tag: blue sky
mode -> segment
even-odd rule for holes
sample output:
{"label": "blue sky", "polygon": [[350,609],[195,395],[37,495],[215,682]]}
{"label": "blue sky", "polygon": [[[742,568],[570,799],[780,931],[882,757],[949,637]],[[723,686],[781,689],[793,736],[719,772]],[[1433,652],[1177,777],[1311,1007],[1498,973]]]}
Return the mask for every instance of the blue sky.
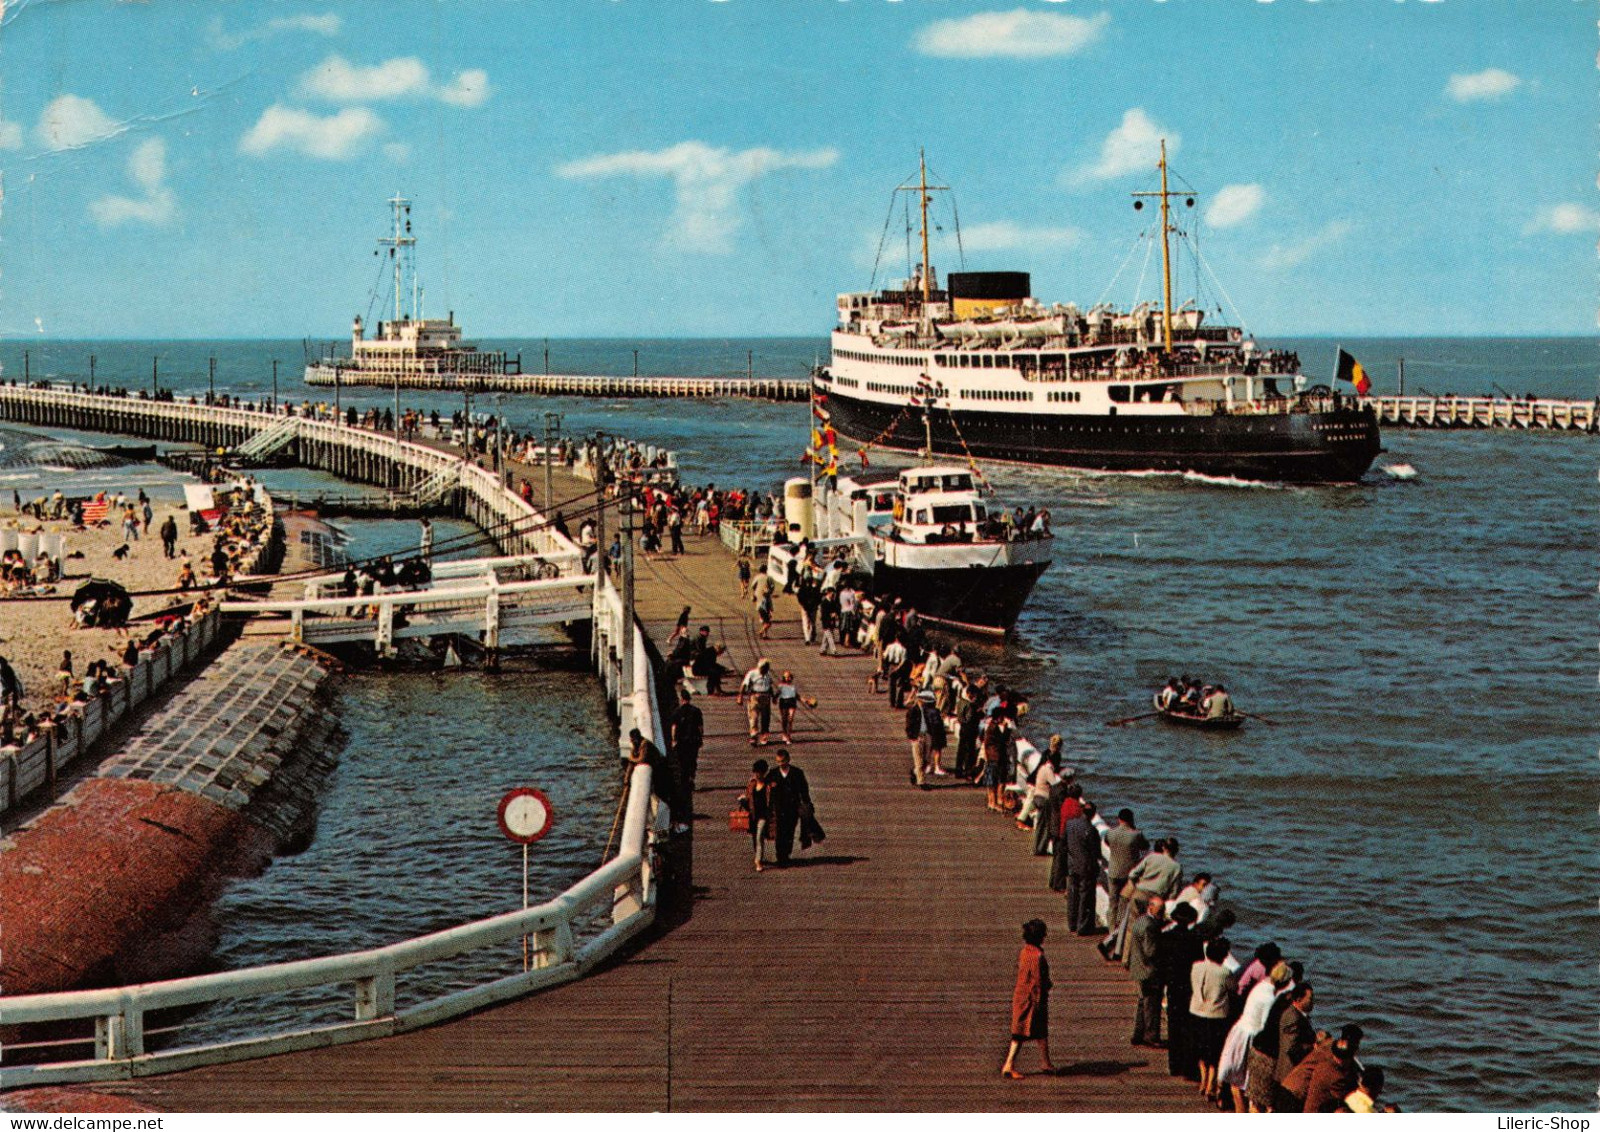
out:
{"label": "blue sky", "polygon": [[[0,336],[17,337],[336,337],[369,305],[389,195],[412,197],[428,314],[453,309],[470,336],[822,335],[831,326],[835,293],[868,286],[894,186],[915,173],[919,146],[955,197],[967,269],[1027,269],[1045,301],[1131,301],[1160,293],[1137,239],[1152,215],[1132,211],[1129,192],[1154,187],[1154,145],[1161,136],[1197,206],[1180,217],[1204,257],[1201,298],[1261,334],[1590,334],[1596,325],[1597,260],[1595,7],[1586,0],[1179,0],[955,2],[951,0],[580,0],[315,4],[10,0],[0,30]],[[947,203],[934,262],[942,270],[960,269]],[[881,281],[904,273],[904,233],[895,221]],[[1195,265],[1184,261],[1177,297],[1194,295]]]}

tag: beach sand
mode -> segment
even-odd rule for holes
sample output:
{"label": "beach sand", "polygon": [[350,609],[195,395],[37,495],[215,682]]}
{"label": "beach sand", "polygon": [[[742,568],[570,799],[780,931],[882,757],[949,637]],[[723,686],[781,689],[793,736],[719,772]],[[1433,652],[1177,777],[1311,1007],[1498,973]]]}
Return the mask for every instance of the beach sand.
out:
{"label": "beach sand", "polygon": [[[79,585],[92,576],[117,582],[132,592],[175,588],[185,551],[201,581],[207,576],[213,535],[189,536],[188,510],[171,504],[155,506],[149,535],[143,532],[122,560],[112,555],[123,543],[120,521],[106,528],[76,532],[67,521],[42,521],[7,510],[0,514],[0,529],[62,533],[66,538],[62,580],[56,586],[54,600],[0,600],[0,654],[9,660],[24,684],[24,702],[31,711],[51,705],[62,688],[56,676],[64,649],[72,651],[74,673],[80,680],[90,660],[119,658],[128,634],[122,630],[77,628],[70,610],[70,598]],[[133,618],[190,602],[191,597],[175,594],[134,598]],[[166,559],[157,533],[168,514],[174,515],[180,532],[174,559]]]}

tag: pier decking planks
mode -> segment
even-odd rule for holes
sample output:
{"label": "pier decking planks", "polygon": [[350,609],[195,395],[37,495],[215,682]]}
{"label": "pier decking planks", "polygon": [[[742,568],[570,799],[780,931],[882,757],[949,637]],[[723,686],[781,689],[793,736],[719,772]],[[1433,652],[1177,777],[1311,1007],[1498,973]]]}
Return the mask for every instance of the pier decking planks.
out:
{"label": "pier decking planks", "polygon": [[[1046,863],[1029,854],[1029,836],[984,808],[980,790],[952,785],[921,793],[908,785],[909,755],[898,714],[864,690],[870,661],[859,657],[823,658],[801,642],[794,599],[782,598],[773,641],[756,642],[752,607],[739,599],[731,557],[714,538],[690,538],[683,559],[638,557],[638,614],[661,645],[684,603],[730,647],[730,662],[741,671],[760,654],[795,673],[803,693],[820,700],[816,710],[802,708],[792,755],[809,776],[827,842],[797,855],[798,867],[754,873],[747,836],[728,832],[726,817],[754,756],[732,696],[705,701],[707,744],[699,765],[693,854],[697,896],[691,917],[611,969],[532,998],[405,1036],[95,1088],[177,1111],[505,1110],[960,1110],[1199,1111],[1192,1084],[1168,1077],[1163,1052],[1129,1046],[1135,998],[1125,971],[1064,930],[1064,902],[1045,887]],[[1037,915],[1051,925],[1045,947],[1052,966],[1052,1054],[1063,1075],[1010,1082],[1000,1079],[1021,922]],[[591,486],[560,475],[557,489],[570,500]],[[1021,1067],[1035,1069],[1037,1050],[1027,1049]]]}

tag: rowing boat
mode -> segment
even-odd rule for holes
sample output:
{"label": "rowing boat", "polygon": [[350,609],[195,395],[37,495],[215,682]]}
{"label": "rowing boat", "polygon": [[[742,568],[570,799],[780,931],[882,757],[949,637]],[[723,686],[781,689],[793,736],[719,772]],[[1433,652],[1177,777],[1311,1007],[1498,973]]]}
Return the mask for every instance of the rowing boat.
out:
{"label": "rowing boat", "polygon": [[1245,716],[1235,711],[1223,716],[1214,717],[1167,708],[1163,708],[1159,702],[1159,697],[1154,697],[1153,702],[1156,711],[1163,721],[1179,726],[1215,731],[1230,731],[1239,729],[1244,724]]}

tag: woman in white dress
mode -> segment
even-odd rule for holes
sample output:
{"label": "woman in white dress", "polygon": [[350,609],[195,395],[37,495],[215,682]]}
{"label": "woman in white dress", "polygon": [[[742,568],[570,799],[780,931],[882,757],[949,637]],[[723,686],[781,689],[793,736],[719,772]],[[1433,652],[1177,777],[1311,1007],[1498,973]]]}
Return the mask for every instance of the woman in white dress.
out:
{"label": "woman in white dress", "polygon": [[1256,982],[1247,995],[1242,1013],[1229,1032],[1222,1050],[1217,1072],[1218,1085],[1231,1087],[1235,1112],[1246,1112],[1245,1091],[1248,1057],[1251,1041],[1262,1028],[1277,996],[1289,987],[1293,976],[1288,964],[1280,961],[1272,969],[1267,977]]}

